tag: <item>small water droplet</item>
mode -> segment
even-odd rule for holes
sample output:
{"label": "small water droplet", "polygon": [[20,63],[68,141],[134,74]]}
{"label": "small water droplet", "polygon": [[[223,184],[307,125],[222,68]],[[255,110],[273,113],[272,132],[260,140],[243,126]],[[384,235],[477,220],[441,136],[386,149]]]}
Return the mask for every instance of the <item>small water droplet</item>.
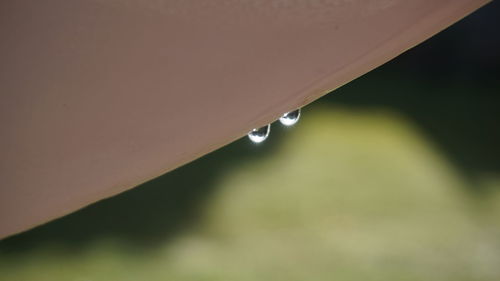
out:
{"label": "small water droplet", "polygon": [[267,139],[268,135],[269,137],[270,129],[270,124],[267,125],[262,127],[254,129],[248,133],[248,136],[251,141],[255,143],[260,143]]}
{"label": "small water droplet", "polygon": [[301,109],[298,109],[293,111],[285,113],[279,120],[283,125],[287,126],[291,126],[297,123],[300,117],[301,111]]}

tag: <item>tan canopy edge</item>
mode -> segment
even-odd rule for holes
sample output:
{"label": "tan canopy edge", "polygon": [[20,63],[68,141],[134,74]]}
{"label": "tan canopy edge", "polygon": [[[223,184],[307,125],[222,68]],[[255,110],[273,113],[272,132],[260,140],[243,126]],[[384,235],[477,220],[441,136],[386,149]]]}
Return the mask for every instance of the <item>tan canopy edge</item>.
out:
{"label": "tan canopy edge", "polygon": [[382,64],[462,18],[487,2],[483,0],[340,0],[326,1],[260,0],[203,1],[189,0],[93,0],[69,1],[5,0],[0,3],[0,150],[0,237],[11,235],[64,215],[97,201],[124,191],[180,166],[241,137],[251,129],[272,122],[284,112],[306,105],[328,92]]}

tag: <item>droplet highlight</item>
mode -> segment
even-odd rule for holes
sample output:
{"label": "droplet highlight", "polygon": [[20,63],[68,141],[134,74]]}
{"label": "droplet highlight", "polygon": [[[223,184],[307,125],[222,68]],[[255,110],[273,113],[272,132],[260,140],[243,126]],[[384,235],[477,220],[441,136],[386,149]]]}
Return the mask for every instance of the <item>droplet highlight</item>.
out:
{"label": "droplet highlight", "polygon": [[270,124],[267,125],[262,127],[254,129],[248,133],[248,136],[251,141],[255,143],[260,143],[264,141],[268,138],[270,131]]}
{"label": "droplet highlight", "polygon": [[279,119],[280,123],[286,126],[291,126],[297,123],[300,117],[301,113],[301,109],[296,109],[298,110],[291,111],[286,113]]}

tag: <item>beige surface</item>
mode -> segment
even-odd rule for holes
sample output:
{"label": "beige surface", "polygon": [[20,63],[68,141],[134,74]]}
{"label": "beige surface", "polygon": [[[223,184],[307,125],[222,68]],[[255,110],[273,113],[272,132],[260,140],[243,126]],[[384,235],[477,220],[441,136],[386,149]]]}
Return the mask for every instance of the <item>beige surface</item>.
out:
{"label": "beige surface", "polygon": [[245,135],[250,129],[271,122],[284,112],[307,104],[329,91],[383,63],[446,27],[487,2],[482,0],[334,1],[236,1],[152,1],[112,0],[66,1],[5,0],[0,5],[0,111],[1,133],[0,237],[4,237],[66,214],[96,201],[116,194],[162,174]]}

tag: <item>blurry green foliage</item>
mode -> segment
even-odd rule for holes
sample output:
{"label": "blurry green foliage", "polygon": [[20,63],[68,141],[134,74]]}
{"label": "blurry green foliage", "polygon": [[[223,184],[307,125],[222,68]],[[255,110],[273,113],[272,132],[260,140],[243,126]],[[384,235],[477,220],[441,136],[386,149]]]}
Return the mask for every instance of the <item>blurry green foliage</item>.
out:
{"label": "blurry green foliage", "polygon": [[[169,239],[161,239],[163,222],[181,214],[156,213],[151,223],[144,223],[145,228],[133,230],[142,234],[120,238],[119,232],[85,240],[85,247],[76,248],[55,239],[28,250],[17,253],[13,249],[0,257],[0,280],[288,280],[498,280],[500,276],[500,224],[497,219],[500,215],[500,176],[483,177],[480,182],[491,189],[487,199],[470,196],[468,182],[461,174],[412,123],[403,116],[386,110],[359,111],[344,107],[318,106],[304,110],[301,122],[295,127],[279,134],[287,136],[269,150],[242,161],[228,161],[239,165],[226,165],[216,180],[211,180],[209,186],[199,181],[200,187],[214,186],[198,213],[197,223],[185,228]],[[213,163],[217,162],[217,154],[225,154],[223,150],[207,157]],[[251,149],[267,149],[255,146],[245,139],[243,144]],[[154,242],[137,245],[136,241],[149,238]],[[130,229],[141,225],[132,217]],[[137,216],[145,214],[131,205]],[[142,208],[156,203],[144,202]],[[162,211],[175,211],[171,206]],[[155,233],[154,222],[160,226]],[[176,186],[162,186],[167,190]]]}

